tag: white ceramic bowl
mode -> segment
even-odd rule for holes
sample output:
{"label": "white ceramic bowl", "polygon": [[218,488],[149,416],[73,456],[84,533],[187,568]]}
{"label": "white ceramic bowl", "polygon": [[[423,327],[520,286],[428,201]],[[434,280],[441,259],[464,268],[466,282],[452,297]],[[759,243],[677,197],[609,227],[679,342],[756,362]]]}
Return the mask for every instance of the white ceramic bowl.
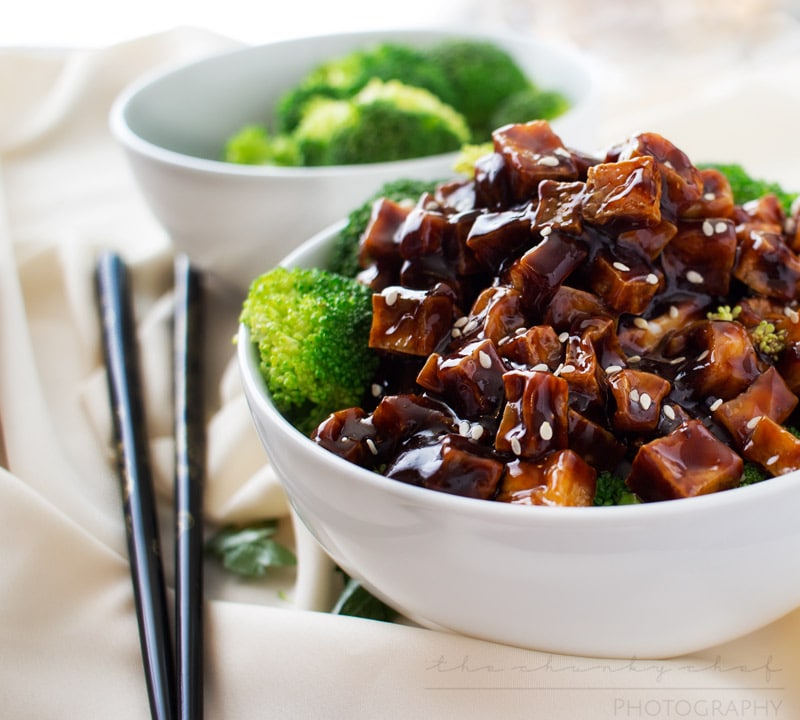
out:
{"label": "white ceramic bowl", "polygon": [[290,249],[355,208],[388,180],[400,178],[442,179],[452,176],[455,153],[399,162],[317,168],[287,168],[237,165],[218,161],[226,138],[247,123],[268,118],[278,97],[321,61],[379,41],[394,41],[413,46],[428,46],[448,37],[475,37],[491,40],[509,51],[529,77],[544,87],[559,89],[573,101],[571,110],[551,124],[566,143],[576,147],[595,147],[595,88],[587,63],[566,48],[525,37],[428,30],[397,30],[340,34],[296,39],[230,51],[143,79],[117,97],[110,114],[111,131],[124,148],[144,196],[158,221],[166,228],[176,249],[187,253],[197,262],[239,290],[245,289],[254,276],[277,263]]}
{"label": "white ceramic bowl", "polygon": [[[258,370],[256,352],[243,325],[238,334],[238,357],[244,388],[258,433],[299,516],[333,559],[382,599],[416,622],[506,644],[577,655],[633,658],[664,657],[693,652],[737,637],[773,621],[800,604],[800,472],[712,495],[643,505],[579,508],[520,506],[460,497],[404,484],[364,470],[321,448],[292,427],[274,408]],[[325,266],[334,230],[327,230],[306,243],[284,260],[285,266]]]}

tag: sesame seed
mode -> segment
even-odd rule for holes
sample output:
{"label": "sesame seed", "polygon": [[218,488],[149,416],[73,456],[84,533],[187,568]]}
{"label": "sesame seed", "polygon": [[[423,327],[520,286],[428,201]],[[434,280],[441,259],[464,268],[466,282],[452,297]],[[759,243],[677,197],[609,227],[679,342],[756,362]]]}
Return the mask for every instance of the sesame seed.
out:
{"label": "sesame seed", "polygon": [[779,455],[775,454],[770,457],[766,460],[765,465],[770,466],[776,463],[779,459]]}
{"label": "sesame seed", "polygon": [[623,272],[628,272],[630,271],[630,267],[623,263],[618,261],[616,261],[611,264],[614,268]]}
{"label": "sesame seed", "polygon": [[639,403],[645,411],[649,409],[652,404],[652,398],[648,393],[644,392],[640,394]]}
{"label": "sesame seed", "polygon": [[399,294],[398,294],[397,290],[392,289],[384,294],[386,304],[389,306],[393,306],[396,302],[398,298]]}
{"label": "sesame seed", "polygon": [[477,441],[483,436],[484,430],[482,425],[477,424],[472,426],[470,434],[472,439]]}
{"label": "sesame seed", "polygon": [[569,338],[569,333],[565,331],[558,335],[558,341],[562,343],[566,342]]}
{"label": "sesame seed", "polygon": [[564,366],[561,362],[553,373],[555,376],[559,376],[561,373]]}
{"label": "sesame seed", "polygon": [[708,192],[704,194],[703,199],[707,201],[713,201],[716,197],[714,193],[712,192]]}
{"label": "sesame seed", "polygon": [[635,388],[634,388],[630,391],[629,396],[632,402],[638,403],[640,400],[640,396],[639,391]]}
{"label": "sesame seed", "polygon": [[677,307],[673,305],[671,305],[669,309],[669,315],[671,319],[677,319],[679,316],[679,311]]}
{"label": "sesame seed", "polygon": [[664,415],[671,420],[675,420],[676,416],[674,409],[671,405],[665,405],[663,408]]}
{"label": "sesame seed", "polygon": [[371,385],[371,393],[373,397],[379,397],[382,393],[383,389],[381,385],[377,383],[375,383]]}
{"label": "sesame seed", "polygon": [[465,437],[469,434],[470,430],[470,423],[465,420],[460,421],[458,430],[460,435]]}
{"label": "sesame seed", "polygon": [[686,360],[686,356],[680,356],[673,358],[669,361],[671,365],[676,365],[680,364]]}
{"label": "sesame seed", "polygon": [[454,327],[451,331],[450,334],[452,338],[458,338],[462,336],[463,334],[462,330]]}
{"label": "sesame seed", "polygon": [[540,230],[540,234],[542,237],[546,237],[550,235],[552,231],[552,227],[550,226],[545,226]]}
{"label": "sesame seed", "polygon": [[485,369],[489,369],[492,365],[492,361],[490,356],[484,350],[480,350],[478,354],[479,364]]}
{"label": "sesame seed", "polygon": [[752,418],[746,423],[746,428],[751,430],[755,428],[761,420],[763,416],[756,416]]}
{"label": "sesame seed", "polygon": [[637,317],[633,319],[633,323],[637,328],[645,330],[649,329],[649,323],[645,318],[641,317]]}
{"label": "sesame seed", "polygon": [[641,356],[639,355],[632,355],[627,358],[628,363],[637,363],[641,361]]}
{"label": "sesame seed", "polygon": [[726,231],[727,227],[727,223],[723,221],[720,221],[715,224],[714,228],[717,234],[718,233],[722,233]]}
{"label": "sesame seed", "polygon": [[520,327],[515,330],[515,335],[522,335],[526,333],[527,331],[528,330],[524,327]]}
{"label": "sesame seed", "polygon": [[532,367],[533,372],[534,371],[543,371],[548,372],[549,370],[549,366],[545,363],[539,363]]}
{"label": "sesame seed", "polygon": [[700,353],[697,357],[697,361],[703,362],[709,355],[709,350],[704,350],[704,351]]}
{"label": "sesame seed", "polygon": [[709,237],[714,234],[714,229],[712,224],[709,220],[705,220],[702,225],[702,231],[705,236]]}
{"label": "sesame seed", "polygon": [[704,280],[703,276],[698,272],[694,270],[689,270],[686,274],[686,278],[690,283],[695,284],[703,284]]}
{"label": "sesame seed", "polygon": [[710,406],[710,408],[709,408],[711,412],[715,412],[723,403],[723,402],[722,398],[717,398]]}
{"label": "sesame seed", "polygon": [[372,438],[367,438],[366,441],[367,446],[372,455],[376,455],[378,454],[378,450]]}
{"label": "sesame seed", "polygon": [[558,158],[549,155],[547,156],[543,156],[539,158],[539,164],[544,165],[550,167],[555,167],[560,164]]}
{"label": "sesame seed", "polygon": [[800,314],[794,309],[788,306],[784,307],[784,315],[789,318],[792,323],[797,324],[800,320]]}
{"label": "sesame seed", "polygon": [[649,273],[646,277],[645,279],[646,283],[650,284],[651,285],[657,285],[659,282],[658,276],[654,273]]}
{"label": "sesame seed", "polygon": [[462,328],[466,325],[468,321],[468,317],[466,316],[460,316],[454,323],[454,327],[457,328]]}
{"label": "sesame seed", "polygon": [[553,435],[553,429],[551,425],[548,421],[544,421],[540,426],[539,431],[540,437],[544,440],[548,440],[552,439]]}
{"label": "sesame seed", "polygon": [[477,329],[479,325],[479,321],[473,319],[469,321],[467,325],[463,329],[464,334],[468,334]]}
{"label": "sesame seed", "polygon": [[619,372],[623,369],[621,365],[614,364],[607,366],[605,369],[606,374],[612,374],[618,372]]}
{"label": "sesame seed", "polygon": [[520,455],[522,451],[520,442],[518,438],[515,437],[511,439],[510,444],[512,452],[516,455]]}
{"label": "sesame seed", "polygon": [[561,367],[561,374],[567,374],[575,372],[576,370],[575,366],[570,364],[566,364]]}

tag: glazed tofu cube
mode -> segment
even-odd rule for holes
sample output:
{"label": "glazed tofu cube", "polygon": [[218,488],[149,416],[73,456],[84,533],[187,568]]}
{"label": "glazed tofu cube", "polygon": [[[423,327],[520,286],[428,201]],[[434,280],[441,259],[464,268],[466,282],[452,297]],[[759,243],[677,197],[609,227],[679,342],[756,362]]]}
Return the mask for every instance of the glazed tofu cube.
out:
{"label": "glazed tofu cube", "polygon": [[620,160],[650,156],[655,160],[661,178],[664,203],[670,214],[678,217],[682,216],[686,208],[690,207],[702,197],[703,189],[703,180],[699,170],[692,164],[687,155],[671,142],[658,133],[644,132],[633,137],[610,154]]}
{"label": "glazed tofu cube", "polygon": [[523,299],[523,308],[534,318],[539,317],[544,313],[549,302],[563,282],[579,267],[587,255],[587,250],[573,238],[553,231],[511,265],[508,271],[509,284],[521,292]]}
{"label": "glazed tofu cube", "polygon": [[754,418],[767,417],[779,424],[784,422],[798,404],[798,398],[789,388],[775,367],[771,366],[756,378],[753,383],[737,396],[721,404],[713,410],[714,417],[725,426],[740,448],[746,444],[753,431],[752,423]]}
{"label": "glazed tofu cube", "polygon": [[612,314],[610,310],[597,295],[578,288],[562,284],[557,290],[547,308],[544,318],[544,322],[551,325],[559,331],[567,330],[577,323],[592,318],[611,318]]}
{"label": "glazed tofu cube", "polygon": [[498,412],[504,397],[504,386],[503,375],[506,369],[491,340],[485,339],[468,343],[459,349],[456,353],[444,356],[434,353],[430,355],[417,376],[417,383],[427,390],[439,394],[464,417],[471,418]]}
{"label": "glazed tofu cube", "polygon": [[635,227],[629,230],[624,230],[617,235],[617,242],[620,246],[640,253],[653,260],[659,256],[662,251],[677,233],[677,226],[671,222],[663,219],[657,225],[641,227]]}
{"label": "glazed tofu cube", "polygon": [[[366,467],[370,467],[374,465],[377,452],[376,440],[377,434],[376,428],[368,418],[366,412],[360,408],[349,408],[332,413],[311,434],[312,441],[329,451],[355,464]],[[370,448],[375,448],[374,454]]]}
{"label": "glazed tofu cube", "polygon": [[682,208],[681,217],[687,219],[707,218],[712,217],[726,218],[731,216],[734,208],[734,198],[730,183],[724,173],[715,168],[703,168],[698,170],[703,186],[702,194],[698,200],[689,203]]}
{"label": "glazed tofu cube", "polygon": [[455,339],[478,331],[486,338],[497,344],[515,334],[518,329],[524,328],[526,319],[521,307],[522,296],[518,290],[504,286],[488,287],[480,293],[473,304],[468,317],[457,322],[451,334]]}
{"label": "glazed tofu cube", "polygon": [[661,253],[661,263],[665,274],[676,288],[718,296],[728,295],[731,272],[736,260],[737,240],[733,223],[724,219],[705,219],[701,222],[681,226],[678,232]]}
{"label": "glazed tofu cube", "polygon": [[359,263],[364,268],[372,262],[398,268],[402,261],[397,235],[411,209],[409,205],[401,204],[384,198],[377,201],[373,206],[372,213],[359,245]]}
{"label": "glazed tofu cube", "polygon": [[777,476],[800,469],[800,439],[771,418],[764,416],[758,418],[754,418],[752,432],[743,450],[744,457],[753,462],[757,463],[773,476]]}
{"label": "glazed tofu cube", "polygon": [[571,408],[568,413],[569,447],[574,450],[590,465],[599,470],[614,470],[622,460],[625,452],[625,445],[621,442],[607,429]]}
{"label": "glazed tofu cube", "polygon": [[587,178],[582,212],[585,221],[592,224],[603,225],[617,221],[657,225],[661,220],[661,179],[654,160],[650,157],[638,157],[634,159],[611,163],[600,163],[589,168]]}
{"label": "glazed tofu cube", "polygon": [[369,344],[372,348],[402,355],[427,356],[433,352],[442,340],[449,335],[454,319],[454,299],[452,291],[447,285],[439,285],[429,291],[416,291],[400,286],[391,286],[372,296],[373,317],[369,340]]}
{"label": "glazed tofu cube", "polygon": [[531,210],[527,206],[515,211],[509,211],[497,213],[484,213],[475,218],[466,238],[466,245],[483,266],[495,273],[507,259],[518,255],[539,240],[538,236],[531,228]]}
{"label": "glazed tofu cube", "polygon": [[678,499],[716,492],[738,486],[743,468],[743,460],[730,447],[718,439],[698,420],[689,420],[668,435],[657,438],[640,447],[634,459],[626,482],[629,488],[646,502]]}
{"label": "glazed tofu cube", "polygon": [[615,407],[611,421],[615,430],[620,432],[642,434],[652,433],[658,426],[661,414],[661,404],[671,389],[669,381],[649,372],[626,368],[607,374],[607,381],[610,388]]}
{"label": "glazed tofu cube", "polygon": [[456,434],[450,434],[427,443],[413,446],[397,455],[385,471],[385,476],[399,481],[433,490],[471,498],[488,499],[493,497],[504,472],[505,464],[489,456],[484,448],[469,439]]}
{"label": "glazed tofu cube", "polygon": [[585,183],[579,181],[567,183],[550,180],[542,180],[538,187],[538,202],[533,217],[533,228],[541,233],[546,228],[579,236],[583,229],[582,208],[583,197],[585,190]]}
{"label": "glazed tofu cube", "polygon": [[604,387],[601,383],[601,379],[604,375],[600,366],[594,346],[589,336],[584,335],[571,335],[567,340],[564,347],[564,362],[558,369],[559,374],[568,382],[570,394],[570,401],[573,406],[577,404],[584,410],[591,406],[600,407],[604,405],[605,398]]}
{"label": "glazed tofu cube", "polygon": [[690,360],[682,374],[682,379],[698,398],[721,398],[728,401],[741,392],[757,378],[761,371],[756,353],[746,328],[738,322],[715,320],[713,321],[699,321],[691,332],[692,342],[697,352]]}
{"label": "glazed tofu cube", "polygon": [[523,332],[514,335],[498,345],[498,351],[501,356],[516,364],[530,367],[545,364],[549,370],[554,370],[563,356],[563,346],[552,326],[548,325],[534,325]]}
{"label": "glazed tofu cube", "polygon": [[745,233],[738,233],[739,245],[738,259],[733,272],[734,276],[756,293],[781,301],[791,301],[797,297],[800,286],[800,259],[785,242],[781,234],[759,230],[751,230]]}
{"label": "glazed tofu cube", "polygon": [[600,297],[606,305],[620,313],[640,314],[649,306],[653,298],[661,288],[663,279],[661,273],[642,259],[635,256],[615,257],[608,253],[600,253],[592,264],[588,281],[590,289]]}
{"label": "glazed tofu cube", "polygon": [[572,450],[566,449],[551,454],[538,463],[524,460],[517,460],[508,464],[496,500],[515,504],[559,506],[592,506],[596,489],[596,471]]}
{"label": "glazed tofu cube", "polygon": [[497,129],[492,133],[492,137],[495,151],[501,155],[507,168],[511,197],[520,202],[536,197],[539,183],[545,179],[569,181],[578,179],[578,167],[572,155],[565,147],[561,139],[552,129],[546,121],[536,120],[528,123],[507,125]]}
{"label": "glazed tofu cube", "polygon": [[565,449],[568,445],[568,383],[562,378],[545,371],[533,371],[512,370],[503,375],[506,401],[495,439],[495,448],[500,452],[507,452],[526,459],[538,460],[556,450]]}

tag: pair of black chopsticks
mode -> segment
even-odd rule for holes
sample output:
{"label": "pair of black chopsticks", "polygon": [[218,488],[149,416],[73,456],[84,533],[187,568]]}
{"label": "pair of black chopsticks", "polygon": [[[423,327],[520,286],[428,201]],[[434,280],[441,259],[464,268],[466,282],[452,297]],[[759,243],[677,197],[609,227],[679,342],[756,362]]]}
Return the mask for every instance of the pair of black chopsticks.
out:
{"label": "pair of black chopsticks", "polygon": [[205,428],[203,382],[204,311],[202,277],[183,255],[175,260],[174,363],[175,501],[175,632],[173,641],[161,555],[155,496],[147,447],[146,425],[140,379],[131,283],[127,266],[117,253],[107,252],[99,258],[96,269],[96,285],[110,402],[112,411],[115,453],[122,490],[130,562],[151,715],[154,720],[203,720],[202,535],[202,491],[205,462]]}

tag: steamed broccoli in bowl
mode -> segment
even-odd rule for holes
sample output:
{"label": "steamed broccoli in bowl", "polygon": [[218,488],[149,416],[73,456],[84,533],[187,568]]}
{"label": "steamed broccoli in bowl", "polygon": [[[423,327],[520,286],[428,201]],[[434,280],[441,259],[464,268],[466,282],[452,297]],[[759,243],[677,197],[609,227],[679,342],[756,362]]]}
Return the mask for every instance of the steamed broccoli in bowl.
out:
{"label": "steamed broccoli in bowl", "polygon": [[367,345],[372,318],[371,290],[355,280],[324,270],[277,267],[258,277],[251,285],[240,315],[240,321],[249,328],[252,341],[258,346],[260,370],[277,409],[298,429],[309,432],[332,411],[361,401],[379,359]]}
{"label": "steamed broccoli in bowl", "polygon": [[396,43],[379,43],[321,63],[281,96],[271,118],[254,119],[227,139],[221,157],[232,163],[310,166],[368,163],[422,157],[458,150],[463,144],[487,142],[498,115],[516,120],[552,119],[569,109],[570,102],[560,91],[540,89],[522,70],[510,53],[490,42],[474,39],[449,39],[423,49]]}
{"label": "steamed broccoli in bowl", "polygon": [[366,157],[373,162],[384,162],[455,151],[470,138],[469,130],[463,118],[450,107],[426,90],[407,85],[395,80],[385,81],[373,79],[354,98],[339,100],[318,98],[307,105],[294,136],[306,166],[356,164]]}

